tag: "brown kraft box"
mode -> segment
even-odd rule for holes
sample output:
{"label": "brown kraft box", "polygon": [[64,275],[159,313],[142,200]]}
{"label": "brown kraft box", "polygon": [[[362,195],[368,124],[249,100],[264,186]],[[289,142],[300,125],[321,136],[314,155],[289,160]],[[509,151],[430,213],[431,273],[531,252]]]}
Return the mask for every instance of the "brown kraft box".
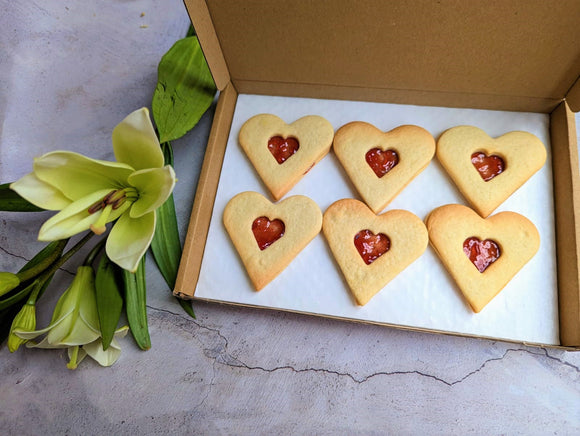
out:
{"label": "brown kraft box", "polygon": [[573,0],[443,0],[439,2],[424,0],[303,2],[299,0],[184,0],[220,94],[198,185],[174,294],[183,298],[192,298],[198,278],[227,140],[238,94],[252,94],[366,101],[446,107],[549,113],[555,205],[560,342],[563,347],[580,350],[580,184],[580,178],[574,113],[580,109],[580,2]]}

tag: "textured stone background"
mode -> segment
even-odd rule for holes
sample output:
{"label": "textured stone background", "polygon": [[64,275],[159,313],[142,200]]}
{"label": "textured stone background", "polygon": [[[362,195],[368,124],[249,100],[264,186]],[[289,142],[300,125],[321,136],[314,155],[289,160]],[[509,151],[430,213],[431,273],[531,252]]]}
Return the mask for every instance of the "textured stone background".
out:
{"label": "textured stone background", "polygon": [[[124,340],[121,360],[106,370],[91,361],[84,361],[75,372],[66,369],[66,352],[23,349],[12,355],[4,348],[0,350],[0,434],[10,434],[284,434],[577,434],[580,430],[580,354],[506,343],[409,332],[285,313],[197,303],[195,321],[185,316],[152,264],[148,271],[148,308],[153,349],[142,353],[129,338]],[[30,171],[32,157],[56,149],[71,149],[96,158],[113,159],[109,136],[113,127],[133,109],[149,105],[156,81],[156,66],[162,54],[187,31],[189,21],[181,0],[83,1],[44,0],[20,2],[0,0],[0,182],[10,182]],[[210,110],[191,134],[174,144],[179,182],[175,192],[181,228],[185,231],[212,117]],[[0,213],[0,270],[15,270],[33,256],[42,245],[34,241],[39,226],[51,213],[27,214]],[[43,296],[39,327],[48,323],[56,296]],[[69,264],[59,273],[53,287],[65,287],[77,266]]]}

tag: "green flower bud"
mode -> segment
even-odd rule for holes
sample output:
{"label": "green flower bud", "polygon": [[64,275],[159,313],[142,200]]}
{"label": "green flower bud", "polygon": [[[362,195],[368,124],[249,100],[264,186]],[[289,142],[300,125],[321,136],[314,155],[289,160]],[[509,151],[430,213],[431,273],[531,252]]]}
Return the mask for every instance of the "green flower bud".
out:
{"label": "green flower bud", "polygon": [[25,304],[13,320],[8,339],[8,347],[10,352],[14,352],[23,344],[27,342],[27,339],[22,339],[13,332],[16,330],[30,332],[35,330],[36,326],[36,320],[35,305],[31,304]]}
{"label": "green flower bud", "polygon": [[[127,335],[128,327],[123,327],[115,331],[113,340],[107,350],[103,349],[95,292],[95,281],[93,268],[89,266],[80,266],[72,283],[59,299],[55,308],[50,325],[40,330],[34,330],[35,326],[31,328],[25,325],[14,325],[10,333],[24,341],[17,344],[15,349],[25,341],[28,348],[68,348],[70,362],[67,367],[74,370],[87,354],[103,366],[111,366],[120,356],[121,349],[117,339]],[[46,335],[42,341],[38,343],[31,341],[41,335]]]}
{"label": "green flower bud", "polygon": [[20,284],[20,280],[17,275],[9,272],[0,272],[0,296],[2,296],[15,288]]}

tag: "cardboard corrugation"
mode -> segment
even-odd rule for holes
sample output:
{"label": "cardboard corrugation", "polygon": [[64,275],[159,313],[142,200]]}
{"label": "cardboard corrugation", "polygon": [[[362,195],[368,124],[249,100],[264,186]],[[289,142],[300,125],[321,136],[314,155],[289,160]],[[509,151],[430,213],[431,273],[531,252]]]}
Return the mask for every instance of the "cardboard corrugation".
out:
{"label": "cardboard corrugation", "polygon": [[557,243],[559,308],[561,345],[580,350],[580,181],[574,117],[571,110],[580,110],[580,4],[577,0],[394,0],[387,2],[377,0],[304,2],[297,0],[184,0],[218,88],[222,90],[200,177],[175,292],[181,298],[192,298],[200,269],[224,153],[238,93],[371,101],[421,105],[550,113]]}

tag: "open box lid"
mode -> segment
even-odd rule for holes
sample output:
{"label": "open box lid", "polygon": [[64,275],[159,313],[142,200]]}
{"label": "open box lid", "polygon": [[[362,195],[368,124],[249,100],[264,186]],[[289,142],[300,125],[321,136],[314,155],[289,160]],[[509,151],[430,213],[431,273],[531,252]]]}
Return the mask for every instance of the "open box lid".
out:
{"label": "open box lid", "polygon": [[268,0],[184,0],[218,88],[223,90],[230,81],[239,92],[250,93],[360,100],[387,101],[394,103],[550,112],[565,99],[574,112],[580,110],[580,2],[576,0],[390,0],[334,1]]}

